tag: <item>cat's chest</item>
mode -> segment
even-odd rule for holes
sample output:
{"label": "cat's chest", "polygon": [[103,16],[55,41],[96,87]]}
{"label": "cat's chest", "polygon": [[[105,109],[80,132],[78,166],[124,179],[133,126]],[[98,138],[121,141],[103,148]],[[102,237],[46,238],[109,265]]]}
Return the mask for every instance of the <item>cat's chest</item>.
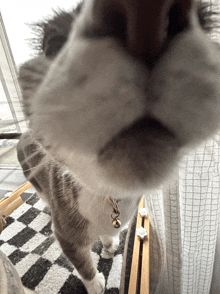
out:
{"label": "cat's chest", "polygon": [[[105,196],[95,195],[88,191],[82,190],[80,196],[78,199],[79,208],[80,214],[87,219],[88,219],[90,224],[93,229],[95,234],[102,235],[108,234],[109,235],[117,235],[118,229],[113,226],[112,222],[115,216],[115,209],[112,203],[112,196]],[[117,209],[119,214],[118,218],[120,221],[123,228],[126,224],[130,219],[137,208],[138,202],[140,200],[135,197],[130,197],[128,198],[114,199],[117,203]]]}

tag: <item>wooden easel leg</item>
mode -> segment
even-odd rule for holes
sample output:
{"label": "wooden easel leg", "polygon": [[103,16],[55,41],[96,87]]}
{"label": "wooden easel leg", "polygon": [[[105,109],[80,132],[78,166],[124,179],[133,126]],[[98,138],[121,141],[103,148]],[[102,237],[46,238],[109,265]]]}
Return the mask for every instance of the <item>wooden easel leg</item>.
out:
{"label": "wooden easel leg", "polygon": [[[136,227],[136,233],[134,243],[132,262],[130,275],[129,288],[128,294],[149,294],[149,269],[150,253],[149,249],[150,235],[150,224],[149,215],[142,215],[138,212]],[[142,197],[139,206],[139,210],[145,208],[144,197]]]}
{"label": "wooden easel leg", "polygon": [[8,216],[21,205],[23,204],[23,199],[19,196],[29,188],[31,187],[31,183],[30,182],[26,182],[17,189],[14,191],[13,191],[11,195],[4,198],[0,200],[0,233],[2,232],[3,228],[3,227],[6,223],[5,218]]}

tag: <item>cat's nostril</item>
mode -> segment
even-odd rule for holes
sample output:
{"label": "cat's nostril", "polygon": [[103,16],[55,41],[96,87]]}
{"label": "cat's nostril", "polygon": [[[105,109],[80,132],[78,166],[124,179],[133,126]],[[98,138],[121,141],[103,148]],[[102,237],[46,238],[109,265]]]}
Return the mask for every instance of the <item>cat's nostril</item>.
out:
{"label": "cat's nostril", "polygon": [[182,31],[186,29],[190,26],[190,15],[191,1],[184,1],[183,3],[180,1],[176,1],[172,7],[171,8],[169,14],[169,24],[167,33],[168,37],[172,37],[176,35]]}
{"label": "cat's nostril", "polygon": [[112,35],[118,39],[122,42],[125,47],[127,42],[126,38],[127,34],[127,20],[126,16],[122,13],[118,11],[110,11],[106,16],[105,21],[107,25],[109,34]]}

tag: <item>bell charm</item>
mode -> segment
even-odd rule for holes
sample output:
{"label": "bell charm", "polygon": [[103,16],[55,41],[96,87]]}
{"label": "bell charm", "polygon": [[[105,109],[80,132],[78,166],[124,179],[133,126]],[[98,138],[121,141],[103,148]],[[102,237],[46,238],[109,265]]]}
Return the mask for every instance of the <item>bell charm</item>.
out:
{"label": "bell charm", "polygon": [[119,228],[121,225],[121,221],[117,219],[114,219],[112,222],[113,227],[115,228]]}

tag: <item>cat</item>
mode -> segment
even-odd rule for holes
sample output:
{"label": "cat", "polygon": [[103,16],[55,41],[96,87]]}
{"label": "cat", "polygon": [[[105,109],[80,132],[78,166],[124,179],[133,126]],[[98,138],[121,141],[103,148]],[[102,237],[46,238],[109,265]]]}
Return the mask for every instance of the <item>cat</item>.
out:
{"label": "cat", "polygon": [[19,77],[24,103],[24,111],[31,130],[22,135],[17,147],[18,157],[26,177],[35,187],[40,197],[46,201],[51,208],[55,234],[65,254],[77,269],[89,294],[102,294],[105,287],[105,277],[94,267],[90,252],[91,245],[97,236],[101,236],[103,244],[110,253],[117,251],[119,227],[129,221],[136,209],[139,201],[144,192],[159,186],[169,177],[183,154],[218,131],[220,120],[220,54],[219,45],[210,38],[209,34],[213,29],[212,14],[207,5],[191,0],[132,1],[106,0],[86,0],[71,12],[57,12],[54,18],[37,24],[39,52],[38,56],[22,65],[19,72]]}

